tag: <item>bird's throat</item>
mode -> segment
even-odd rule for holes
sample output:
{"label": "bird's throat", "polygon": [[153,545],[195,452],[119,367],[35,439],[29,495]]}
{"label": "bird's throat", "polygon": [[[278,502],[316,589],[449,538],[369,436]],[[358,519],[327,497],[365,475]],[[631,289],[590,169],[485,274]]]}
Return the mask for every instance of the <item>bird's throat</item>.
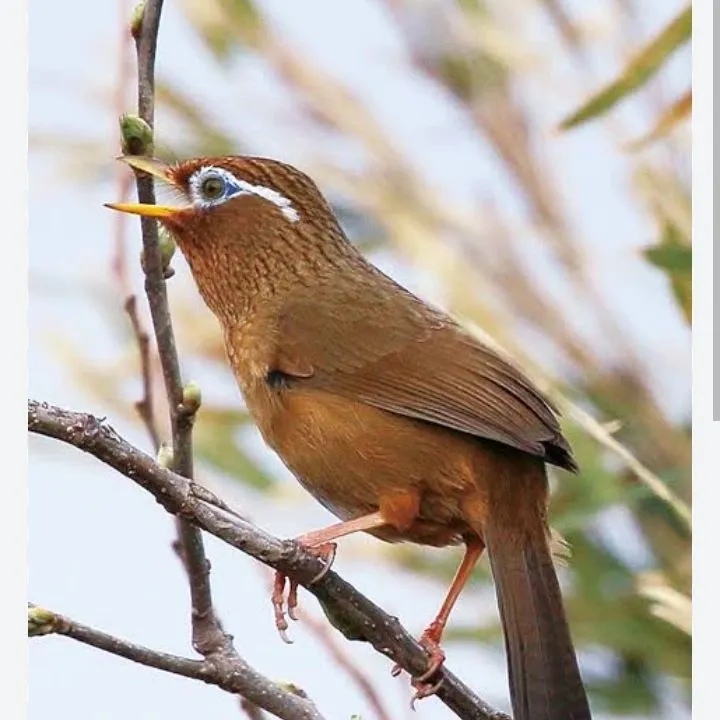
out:
{"label": "bird's throat", "polygon": [[261,306],[273,306],[299,285],[308,287],[332,281],[357,264],[359,253],[346,241],[342,243],[326,242],[322,252],[318,252],[313,238],[295,232],[277,235],[272,242],[251,233],[232,236],[223,239],[197,235],[177,237],[178,244],[187,260],[200,293],[208,306],[225,327],[241,324]]}

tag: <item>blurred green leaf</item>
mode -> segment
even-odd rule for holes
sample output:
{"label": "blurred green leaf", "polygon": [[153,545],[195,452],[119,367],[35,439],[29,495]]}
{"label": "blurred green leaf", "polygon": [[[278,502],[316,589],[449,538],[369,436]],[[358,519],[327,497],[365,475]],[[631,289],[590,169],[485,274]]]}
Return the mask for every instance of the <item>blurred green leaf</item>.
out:
{"label": "blurred green leaf", "polygon": [[559,126],[561,130],[566,130],[596,118],[605,113],[644,84],[657,73],[671,54],[690,39],[692,31],[692,7],[689,5],[638,53],[617,79],[595,94],[577,110],[563,120]]}
{"label": "blurred green leaf", "polygon": [[664,242],[661,244],[650,248],[645,251],[645,256],[656,266],[666,270],[671,274],[676,273],[690,273],[692,269],[692,248],[683,244],[671,244]]}
{"label": "blurred green leaf", "polygon": [[585,684],[599,706],[607,712],[624,715],[656,713],[661,705],[653,673],[642,656],[634,656],[630,655],[619,658],[617,669],[609,679],[597,680],[590,680]]}
{"label": "blurred green leaf", "polygon": [[666,221],[660,243],[645,250],[644,255],[651,263],[665,272],[669,279],[676,299],[681,308],[688,323],[692,321],[692,248],[685,241],[682,235],[672,223]]}
{"label": "blurred green leaf", "polygon": [[580,468],[579,478],[562,474],[551,498],[550,519],[553,526],[563,534],[573,532],[586,526],[589,520],[600,511],[611,505],[619,503],[632,504],[640,497],[648,495],[649,491],[641,486],[630,488],[626,487],[616,473],[609,468],[606,450],[574,424],[566,423],[564,429],[567,437],[573,449]]}

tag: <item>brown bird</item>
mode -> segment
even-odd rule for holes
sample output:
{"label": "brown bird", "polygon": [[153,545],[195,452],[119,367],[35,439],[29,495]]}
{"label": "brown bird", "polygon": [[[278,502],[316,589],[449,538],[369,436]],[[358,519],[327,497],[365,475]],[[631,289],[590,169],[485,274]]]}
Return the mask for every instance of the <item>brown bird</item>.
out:
{"label": "brown bird", "polygon": [[[298,539],[331,561],[336,538],[362,530],[388,542],[408,541],[430,546],[465,545],[465,555],[441,608],[420,639],[430,656],[429,671],[414,681],[420,697],[433,692],[432,677],[445,658],[440,643],[450,612],[485,547],[488,551],[505,638],[512,705],[516,720],[586,720],[590,713],[570,635],[550,547],[546,462],[574,472],[577,467],[551,404],[522,372],[462,329],[451,317],[429,306],[370,264],[345,236],[327,201],[307,174],[276,160],[250,157],[199,158],[170,167],[150,158],[127,157],[125,162],[179,189],[185,201],[178,207],[135,204],[109,204],[114,209],[156,218],[172,233],[188,262],[200,293],[222,326],[228,356],[248,408],[265,440],[309,492],[342,521]],[[279,627],[284,627],[284,577],[279,576],[274,597]],[[298,599],[292,587],[287,603],[291,614]]]}

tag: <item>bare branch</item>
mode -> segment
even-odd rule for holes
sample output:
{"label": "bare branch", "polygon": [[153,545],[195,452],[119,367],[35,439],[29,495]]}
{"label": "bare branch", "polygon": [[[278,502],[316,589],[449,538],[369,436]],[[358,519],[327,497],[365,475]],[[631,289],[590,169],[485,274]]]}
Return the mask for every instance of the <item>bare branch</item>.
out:
{"label": "bare branch", "polygon": [[28,605],[28,635],[60,634],[104,651],[152,668],[194,679],[216,686],[228,692],[241,695],[254,705],[258,703],[278,717],[290,720],[322,720],[321,716],[310,701],[265,678],[243,662],[217,662],[209,660],[195,660],[153,650],[95,629],[43,608]]}
{"label": "bare branch", "polygon": [[[143,269],[145,273],[145,287],[170,409],[174,470],[188,478],[193,477],[192,432],[196,408],[188,408],[183,401],[183,387],[178,356],[170,314],[157,224],[154,219],[143,217],[141,221],[143,244]],[[202,537],[199,528],[178,520],[178,533],[182,558],[188,575],[191,595],[193,647],[207,658],[214,653],[230,654],[235,652],[231,639],[223,630],[214,610],[209,575],[209,564],[205,555]],[[138,69],[138,115],[152,129],[154,121],[154,70],[162,0],[146,0],[138,32],[135,33]],[[155,195],[153,179],[140,171],[136,176],[138,200],[143,203],[155,204]]]}
{"label": "bare branch", "polygon": [[140,358],[141,375],[143,394],[140,400],[134,404],[150,436],[154,449],[159,450],[161,441],[154,412],[152,370],[152,359],[149,335],[141,323],[137,307],[137,297],[131,293],[126,299],[124,307],[129,318],[138,347]]}
{"label": "bare branch", "polygon": [[[168,512],[182,517],[234,547],[295,579],[319,599],[326,610],[337,620],[335,624],[348,638],[367,641],[378,651],[398,664],[411,675],[418,676],[427,669],[428,658],[424,650],[394,617],[390,616],[332,571],[328,572],[317,582],[312,582],[325,567],[322,560],[304,549],[293,540],[281,541],[253,525],[206,502],[201,495],[193,491],[192,481],[158,465],[155,461],[122,438],[109,426],[93,415],[69,411],[46,403],[28,400],[28,429],[32,432],[55,438],[87,452],[120,472],[152,494]],[[439,672],[443,680],[436,696],[462,720],[507,720],[507,716],[491,708],[444,666]]]}

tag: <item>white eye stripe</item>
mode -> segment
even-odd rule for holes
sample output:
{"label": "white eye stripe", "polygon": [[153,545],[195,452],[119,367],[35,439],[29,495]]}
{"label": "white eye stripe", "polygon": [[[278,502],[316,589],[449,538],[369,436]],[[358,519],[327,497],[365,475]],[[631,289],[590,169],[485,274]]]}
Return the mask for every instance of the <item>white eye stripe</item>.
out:
{"label": "white eye stripe", "polygon": [[[279,208],[286,219],[293,223],[299,221],[300,217],[290,200],[275,190],[261,185],[254,185],[246,181],[239,179],[225,169],[212,166],[204,166],[198,170],[189,178],[188,185],[190,200],[194,206],[204,208],[214,207],[242,194],[252,194],[270,201]],[[223,181],[225,188],[224,194],[216,199],[203,198],[202,185],[209,178],[217,178]]]}

